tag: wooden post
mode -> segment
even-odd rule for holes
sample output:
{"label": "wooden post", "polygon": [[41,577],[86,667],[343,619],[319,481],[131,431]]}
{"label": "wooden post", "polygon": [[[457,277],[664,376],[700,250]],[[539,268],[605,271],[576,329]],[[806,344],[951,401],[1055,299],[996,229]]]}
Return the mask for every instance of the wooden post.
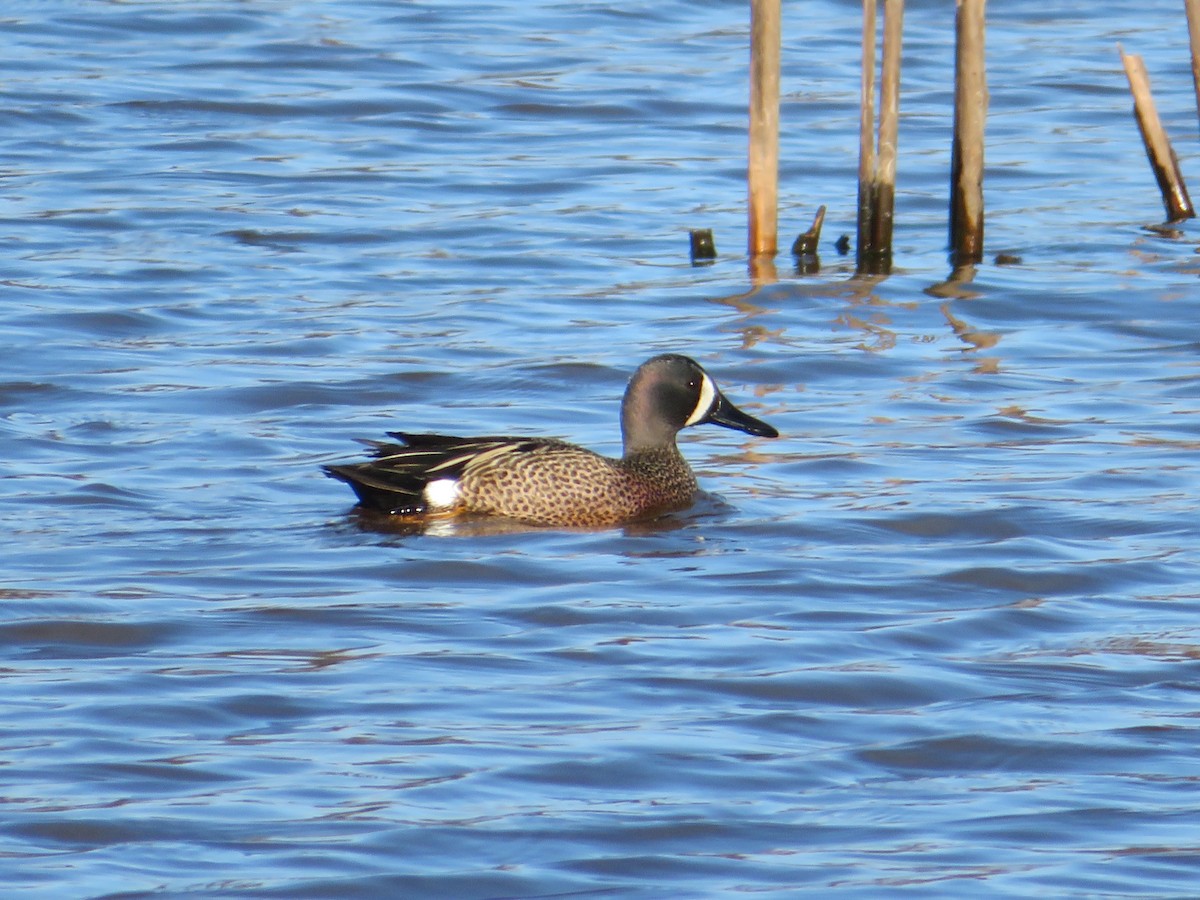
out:
{"label": "wooden post", "polygon": [[1198,115],[1200,115],[1200,0],[1185,0],[1185,4],[1189,29],[1191,53],[1191,64]]}
{"label": "wooden post", "polygon": [[875,197],[873,189],[874,174],[876,170],[874,124],[875,94],[874,89],[876,51],[876,0],[863,0],[860,112],[860,151],[858,175],[858,206],[856,251],[858,270],[862,270],[867,260],[873,256],[872,233],[871,225],[875,217]]}
{"label": "wooden post", "polygon": [[875,218],[872,229],[873,244],[876,254],[891,260],[892,246],[898,129],[899,89],[903,15],[904,9],[903,0],[886,0],[884,29],[877,157]]}
{"label": "wooden post", "polygon": [[1158,183],[1169,222],[1177,222],[1195,216],[1176,157],[1157,112],[1150,90],[1149,80],[1142,58],[1137,55],[1127,54],[1120,48],[1120,54],[1134,97],[1134,112],[1152,169]]}
{"label": "wooden post", "polygon": [[750,256],[775,256],[777,249],[778,158],[781,33],[781,0],[751,0],[751,38],[748,178],[749,210],[748,251]]}
{"label": "wooden post", "polygon": [[[860,112],[859,210],[857,255],[858,271],[864,274],[886,274],[890,269],[894,212],[900,70],[904,0],[864,0],[863,19],[862,104]],[[884,10],[884,30],[878,137],[874,135],[874,78],[877,6],[882,2]]]}
{"label": "wooden post", "polygon": [[983,202],[984,126],[988,101],[985,58],[985,0],[956,0],[956,52],[954,130],[952,142],[950,220],[950,246],[955,265],[975,263],[982,260],[984,223]]}

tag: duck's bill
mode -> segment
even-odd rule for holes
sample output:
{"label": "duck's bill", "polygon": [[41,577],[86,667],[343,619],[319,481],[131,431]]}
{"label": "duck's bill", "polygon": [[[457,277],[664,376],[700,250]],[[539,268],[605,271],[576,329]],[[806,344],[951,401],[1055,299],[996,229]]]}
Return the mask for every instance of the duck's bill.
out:
{"label": "duck's bill", "polygon": [[722,393],[718,395],[705,421],[716,424],[756,436],[770,438],[775,438],[779,436],[778,431],[770,425],[745,413],[734,405]]}

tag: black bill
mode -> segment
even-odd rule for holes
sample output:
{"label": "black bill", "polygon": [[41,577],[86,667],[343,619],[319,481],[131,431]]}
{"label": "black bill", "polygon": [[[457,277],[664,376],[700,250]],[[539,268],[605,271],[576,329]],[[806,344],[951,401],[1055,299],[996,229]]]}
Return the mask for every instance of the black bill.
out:
{"label": "black bill", "polygon": [[770,425],[749,415],[738,408],[722,394],[718,393],[714,403],[708,414],[703,421],[719,425],[760,437],[775,438],[779,436],[778,431]]}

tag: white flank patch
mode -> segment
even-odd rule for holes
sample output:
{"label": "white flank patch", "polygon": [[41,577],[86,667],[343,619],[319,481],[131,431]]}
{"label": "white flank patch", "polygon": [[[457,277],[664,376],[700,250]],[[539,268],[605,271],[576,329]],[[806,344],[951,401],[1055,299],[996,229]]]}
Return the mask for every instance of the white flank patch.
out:
{"label": "white flank patch", "polygon": [[716,397],[717,389],[711,378],[706,373],[701,384],[699,397],[696,407],[685,423],[685,427],[694,425],[707,415]]}
{"label": "white flank patch", "polygon": [[424,498],[431,509],[447,509],[453,507],[457,502],[459,494],[459,486],[457,481],[453,479],[438,479],[429,482],[424,489]]}

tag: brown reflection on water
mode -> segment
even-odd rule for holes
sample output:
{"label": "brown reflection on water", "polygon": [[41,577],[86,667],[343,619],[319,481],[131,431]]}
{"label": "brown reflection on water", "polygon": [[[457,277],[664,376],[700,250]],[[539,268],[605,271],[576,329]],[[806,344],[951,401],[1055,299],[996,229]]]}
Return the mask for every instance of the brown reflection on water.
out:
{"label": "brown reflection on water", "polygon": [[[347,648],[328,650],[292,648],[252,648],[220,651],[192,656],[191,659],[232,661],[263,660],[281,663],[280,672],[314,671],[332,667],[342,663],[360,661],[379,656],[379,652],[363,650],[359,648]],[[198,664],[193,666],[175,666],[157,670],[157,674],[179,676],[207,676],[225,674],[230,670],[213,664],[204,666]]]}
{"label": "brown reflection on water", "polygon": [[954,315],[948,303],[943,303],[939,308],[954,332],[968,347],[968,351],[992,348],[997,345],[1000,339],[1000,335],[975,329],[965,320]]}
{"label": "brown reflection on water", "polygon": [[749,350],[761,342],[772,340],[783,340],[786,331],[782,328],[772,330],[759,325],[750,325],[740,330],[742,337],[741,350]]}
{"label": "brown reflection on water", "polygon": [[478,515],[395,516],[355,507],[348,516],[352,524],[361,531],[397,537],[423,536],[439,538],[469,538],[561,532],[602,534],[618,528],[627,535],[640,535],[655,534],[678,529],[688,524],[687,509],[617,526],[577,526],[535,525],[510,519]]}
{"label": "brown reflection on water", "polygon": [[980,296],[980,292],[969,287],[978,272],[974,265],[964,265],[953,269],[945,281],[936,283],[925,289],[925,293],[931,296],[952,300],[961,300],[976,299]]}
{"label": "brown reflection on water", "polygon": [[1025,408],[1018,405],[1007,405],[1000,407],[996,410],[996,416],[1022,422],[1029,425],[1038,426],[1057,426],[1074,424],[1070,419],[1053,419],[1034,415]]}
{"label": "brown reflection on water", "polygon": [[[966,345],[963,349],[963,353],[972,353],[994,347],[999,343],[1000,335],[975,329],[965,320],[955,315],[948,302],[941,305],[940,310],[956,336]],[[999,356],[981,356],[976,359],[975,372],[979,374],[996,374],[999,370]]]}
{"label": "brown reflection on water", "polygon": [[1011,660],[1025,662],[1036,659],[1092,657],[1112,654],[1144,657],[1163,662],[1190,662],[1200,659],[1200,644],[1172,638],[1168,635],[1143,635],[1132,634],[1110,638],[1097,642],[1090,642],[1064,647],[1054,647],[1010,653],[1006,657]]}
{"label": "brown reflection on water", "polygon": [[759,280],[752,277],[753,285],[748,290],[721,297],[713,298],[712,302],[731,307],[739,313],[742,318],[736,323],[731,323],[726,330],[740,333],[742,337],[741,350],[749,349],[764,341],[773,340],[783,341],[784,335],[784,328],[772,330],[750,321],[768,314],[772,311],[753,301],[764,285],[775,282]]}
{"label": "brown reflection on water", "polygon": [[892,324],[889,316],[880,312],[874,312],[868,318],[847,311],[836,316],[835,324],[849,328],[863,333],[865,339],[855,346],[859,349],[870,352],[883,352],[893,349],[896,344],[896,333],[887,326]]}
{"label": "brown reflection on water", "polygon": [[1125,654],[1143,656],[1165,661],[1191,661],[1200,659],[1200,645],[1192,643],[1140,636],[1131,636],[1120,638],[1114,638],[1101,644],[1096,650],[1081,650],[1080,653],[1090,653],[1095,652]]}
{"label": "brown reflection on water", "polygon": [[895,348],[898,340],[897,333],[893,326],[891,310],[914,310],[919,305],[910,301],[889,300],[878,293],[876,288],[889,277],[883,274],[863,274],[859,273],[844,283],[842,294],[849,302],[851,309],[839,313],[834,320],[834,324],[861,332],[864,336],[863,341],[856,345],[859,349],[870,352],[884,352]]}
{"label": "brown reflection on water", "polygon": [[749,256],[748,267],[751,281],[756,288],[777,283],[779,279],[778,273],[774,257],[763,255]]}
{"label": "brown reflection on water", "polygon": [[415,516],[390,515],[356,506],[351,511],[348,517],[349,522],[360,531],[399,537],[427,535],[433,537],[481,537],[544,532],[545,528],[508,519],[465,515]]}
{"label": "brown reflection on water", "polygon": [[[977,299],[981,292],[968,287],[978,272],[974,265],[965,265],[955,269],[946,281],[935,284],[926,289],[926,294],[946,299],[939,308],[953,332],[964,345],[963,352],[970,353],[993,348],[999,343],[1001,335],[977,329],[952,311],[952,301]],[[975,372],[979,374],[996,374],[999,370],[999,358],[991,356],[981,357],[976,360]]]}
{"label": "brown reflection on water", "polygon": [[833,324],[861,332],[865,339],[857,345],[858,349],[870,352],[883,352],[894,348],[898,339],[892,327],[892,317],[883,309],[891,305],[874,290],[885,277],[881,275],[857,275],[847,283],[850,288],[849,300],[854,309],[842,312],[835,317]]}

